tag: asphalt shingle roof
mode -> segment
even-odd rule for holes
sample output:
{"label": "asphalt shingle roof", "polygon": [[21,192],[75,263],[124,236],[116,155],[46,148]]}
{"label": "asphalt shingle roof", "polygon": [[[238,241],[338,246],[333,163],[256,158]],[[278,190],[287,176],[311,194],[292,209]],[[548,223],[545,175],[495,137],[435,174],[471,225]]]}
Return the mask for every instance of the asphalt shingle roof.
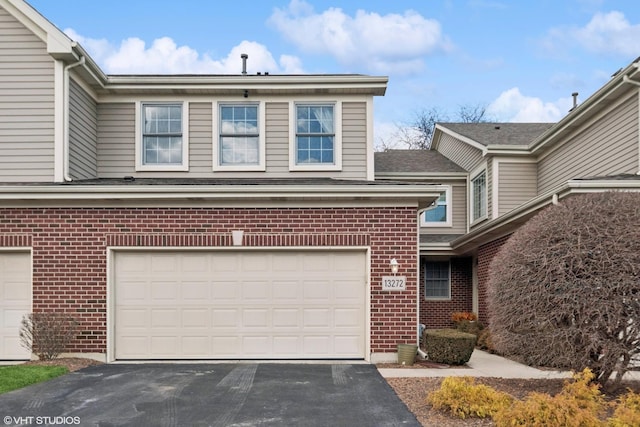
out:
{"label": "asphalt shingle roof", "polygon": [[469,138],[485,146],[494,145],[526,146],[556,123],[439,123],[439,125],[452,131]]}
{"label": "asphalt shingle roof", "polygon": [[465,170],[438,152],[431,150],[391,150],[383,152],[378,152],[374,153],[375,173],[395,172],[416,173],[431,172],[435,173],[450,172],[466,172]]}

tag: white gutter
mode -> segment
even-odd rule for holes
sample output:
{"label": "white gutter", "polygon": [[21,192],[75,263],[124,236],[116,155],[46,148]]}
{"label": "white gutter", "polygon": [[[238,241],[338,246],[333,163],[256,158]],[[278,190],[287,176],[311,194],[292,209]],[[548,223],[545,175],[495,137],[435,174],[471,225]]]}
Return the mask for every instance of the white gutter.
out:
{"label": "white gutter", "polygon": [[64,67],[63,76],[64,105],[63,112],[63,127],[64,131],[63,142],[63,179],[68,182],[73,180],[69,175],[70,161],[70,132],[69,113],[70,109],[69,102],[70,97],[69,90],[70,83],[69,72],[70,69],[84,64],[86,60],[85,56],[81,56],[79,61],[75,62]]}

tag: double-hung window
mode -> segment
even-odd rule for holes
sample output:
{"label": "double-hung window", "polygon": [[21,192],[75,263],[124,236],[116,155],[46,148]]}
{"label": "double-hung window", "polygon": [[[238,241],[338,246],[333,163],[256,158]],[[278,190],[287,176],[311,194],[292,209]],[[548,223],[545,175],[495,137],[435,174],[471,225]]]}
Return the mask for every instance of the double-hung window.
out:
{"label": "double-hung window", "polygon": [[425,298],[428,299],[450,299],[450,265],[449,261],[424,261],[424,268]]}
{"label": "double-hung window", "polygon": [[424,212],[421,218],[421,226],[440,227],[448,227],[452,226],[451,191],[451,187],[448,187],[432,205],[429,209]]}
{"label": "double-hung window", "polygon": [[214,170],[265,170],[265,162],[264,139],[262,127],[264,120],[263,110],[264,106],[259,103],[219,103],[217,107],[217,114],[214,118],[216,136],[218,143],[214,147]]}
{"label": "double-hung window", "polygon": [[484,170],[471,179],[471,223],[484,218],[487,216],[487,179],[486,170]]}
{"label": "double-hung window", "polygon": [[294,107],[294,127],[295,141],[292,147],[292,155],[291,170],[339,170],[341,166],[341,160],[340,127],[338,117],[340,111],[339,104],[329,103],[295,103]]}
{"label": "double-hung window", "polygon": [[139,103],[138,108],[138,116],[139,130],[137,134],[136,154],[138,170],[187,170],[188,145],[184,119],[189,116],[186,112],[186,104],[181,103]]}

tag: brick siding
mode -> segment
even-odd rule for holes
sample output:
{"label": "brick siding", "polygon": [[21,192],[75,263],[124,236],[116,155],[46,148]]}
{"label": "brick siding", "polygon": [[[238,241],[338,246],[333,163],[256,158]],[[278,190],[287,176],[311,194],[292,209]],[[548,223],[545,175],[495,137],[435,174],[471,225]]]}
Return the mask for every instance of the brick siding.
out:
{"label": "brick siding", "polygon": [[[472,311],[472,258],[454,258],[450,260],[451,284],[451,300],[429,300],[425,299],[424,273],[424,269],[420,267],[420,322],[430,329],[435,328],[449,328],[453,326],[451,318],[451,313],[459,311]],[[426,261],[422,258],[422,262]]]}
{"label": "brick siding", "polygon": [[[417,241],[415,207],[361,207],[357,208],[52,208],[0,208],[0,247],[31,247],[33,252],[33,311],[54,311],[70,313],[81,322],[81,332],[68,351],[106,353],[107,246],[165,247],[218,247],[231,246],[231,229],[245,230],[245,246],[281,246],[314,247],[369,246],[371,263],[371,302],[370,311],[371,351],[376,353],[395,352],[398,342],[414,342],[416,337]],[[407,276],[407,290],[403,292],[381,292],[381,276],[389,274],[389,260],[396,257],[401,266],[401,274]]]}
{"label": "brick siding", "polygon": [[477,256],[478,260],[477,272],[478,280],[478,293],[479,311],[478,316],[481,323],[485,325],[489,324],[487,297],[487,287],[490,271],[490,264],[495,256],[506,242],[510,236],[505,236],[495,240],[479,247]]}

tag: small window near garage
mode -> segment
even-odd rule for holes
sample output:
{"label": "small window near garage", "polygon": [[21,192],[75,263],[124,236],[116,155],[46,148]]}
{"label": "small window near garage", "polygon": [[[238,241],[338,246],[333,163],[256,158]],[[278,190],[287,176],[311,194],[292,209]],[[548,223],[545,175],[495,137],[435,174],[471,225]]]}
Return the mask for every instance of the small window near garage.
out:
{"label": "small window near garage", "polygon": [[424,261],[425,299],[450,299],[450,265],[449,261]]}

